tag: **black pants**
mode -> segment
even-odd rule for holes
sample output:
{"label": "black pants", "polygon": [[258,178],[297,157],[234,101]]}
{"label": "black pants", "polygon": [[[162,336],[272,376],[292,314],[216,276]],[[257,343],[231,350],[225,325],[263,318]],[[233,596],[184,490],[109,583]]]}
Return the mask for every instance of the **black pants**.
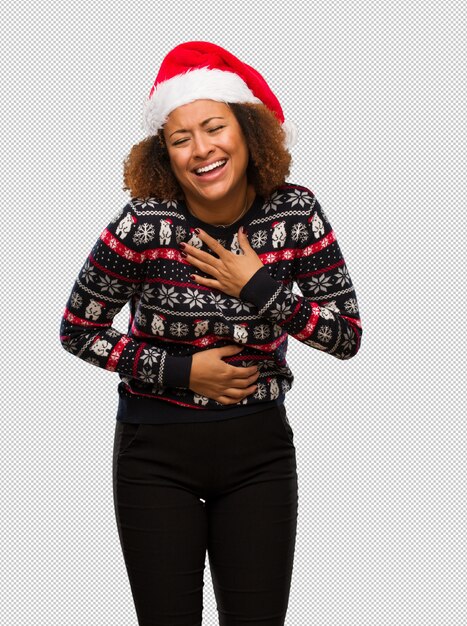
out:
{"label": "black pants", "polygon": [[201,626],[202,620],[205,556],[207,551],[219,618],[219,626],[283,626],[288,606],[295,547],[298,507],[298,492],[295,451],[292,429],[283,406],[217,422],[157,424],[116,423],[113,463],[113,483],[116,520],[139,626]]}

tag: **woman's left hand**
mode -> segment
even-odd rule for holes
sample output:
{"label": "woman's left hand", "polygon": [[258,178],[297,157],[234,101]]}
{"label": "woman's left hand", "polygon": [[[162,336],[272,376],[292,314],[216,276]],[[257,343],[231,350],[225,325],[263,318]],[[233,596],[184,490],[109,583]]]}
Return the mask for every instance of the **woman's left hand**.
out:
{"label": "woman's left hand", "polygon": [[193,274],[194,280],[202,285],[217,289],[231,296],[238,297],[243,287],[258,270],[263,267],[263,263],[250,245],[247,235],[238,230],[238,242],[244,254],[238,255],[226,249],[215,239],[201,229],[197,235],[219,258],[186,243],[182,249],[187,255],[185,260],[206,273],[215,277],[211,279],[202,277],[197,274]]}

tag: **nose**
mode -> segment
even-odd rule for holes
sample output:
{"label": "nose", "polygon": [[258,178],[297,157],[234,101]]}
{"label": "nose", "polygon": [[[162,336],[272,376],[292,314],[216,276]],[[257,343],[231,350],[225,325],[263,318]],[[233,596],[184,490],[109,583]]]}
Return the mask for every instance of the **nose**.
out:
{"label": "nose", "polygon": [[193,139],[193,156],[196,158],[205,159],[214,149],[211,143],[210,137],[205,134],[201,133],[194,136]]}

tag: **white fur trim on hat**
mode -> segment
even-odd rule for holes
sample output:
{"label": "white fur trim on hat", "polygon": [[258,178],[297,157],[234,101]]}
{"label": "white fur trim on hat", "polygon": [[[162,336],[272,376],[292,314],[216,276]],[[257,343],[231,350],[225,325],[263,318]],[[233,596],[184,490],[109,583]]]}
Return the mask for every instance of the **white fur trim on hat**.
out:
{"label": "white fur trim on hat", "polygon": [[142,129],[146,135],[155,135],[167,120],[167,117],[171,111],[180,106],[199,99],[209,99],[226,102],[242,102],[261,103],[260,99],[256,97],[239,75],[234,73],[217,69],[201,68],[185,72],[158,84],[152,93],[152,97],[145,100],[143,106],[143,112]]}
{"label": "white fur trim on hat", "polygon": [[287,149],[289,149],[296,145],[297,141],[297,128],[294,122],[287,120],[285,120],[282,125],[282,127],[286,135],[285,140],[285,145]]}

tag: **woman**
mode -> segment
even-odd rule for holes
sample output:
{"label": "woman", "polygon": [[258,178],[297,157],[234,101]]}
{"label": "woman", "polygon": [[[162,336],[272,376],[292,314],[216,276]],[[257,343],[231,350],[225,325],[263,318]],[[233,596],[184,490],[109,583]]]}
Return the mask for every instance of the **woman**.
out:
{"label": "woman", "polygon": [[[207,552],[221,625],[283,625],[287,611],[295,546],[298,500],[295,448],[284,401],[294,377],[286,361],[288,335],[344,361],[358,353],[362,333],[355,292],[335,235],[312,190],[287,182],[295,134],[292,125],[285,121],[280,104],[260,74],[219,46],[206,42],[186,42],[171,50],[163,61],[144,108],[143,126],[148,136],[132,148],[124,164],[125,188],[132,198],[101,233],[75,282],[61,323],[61,342],[67,351],[95,365],[120,374],[119,397],[114,447],[114,499],[117,524],[139,624],[201,624],[204,559]],[[113,318],[128,300],[131,309],[127,335],[112,327]],[[295,281],[303,295],[291,292]]]}

